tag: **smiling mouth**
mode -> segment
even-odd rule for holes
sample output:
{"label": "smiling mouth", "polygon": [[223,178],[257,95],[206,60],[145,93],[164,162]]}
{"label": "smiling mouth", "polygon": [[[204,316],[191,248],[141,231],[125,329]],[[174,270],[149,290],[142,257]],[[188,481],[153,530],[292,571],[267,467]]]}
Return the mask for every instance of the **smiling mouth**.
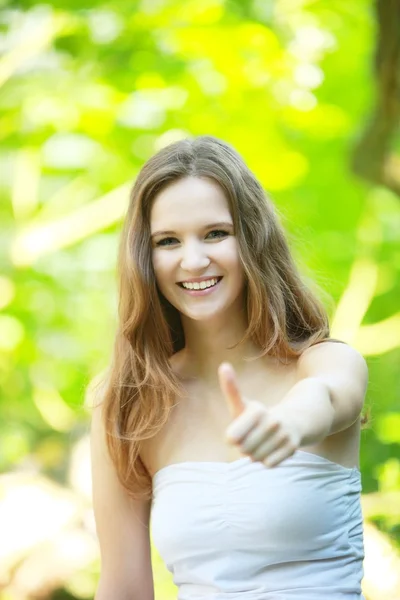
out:
{"label": "smiling mouth", "polygon": [[207,286],[205,287],[201,287],[200,286],[202,282],[194,282],[192,283],[196,283],[199,287],[185,287],[182,282],[178,282],[177,285],[178,285],[183,289],[190,291],[200,291],[204,290],[209,289],[216,286],[222,279],[223,277],[221,276],[219,277],[214,277],[209,279],[211,280],[215,280],[216,278],[216,282],[212,285]]}

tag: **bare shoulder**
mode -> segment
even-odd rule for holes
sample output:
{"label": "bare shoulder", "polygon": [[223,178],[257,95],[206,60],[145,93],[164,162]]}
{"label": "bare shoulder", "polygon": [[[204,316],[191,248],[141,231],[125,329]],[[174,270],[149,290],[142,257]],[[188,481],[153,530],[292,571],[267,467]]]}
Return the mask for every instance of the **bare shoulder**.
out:
{"label": "bare shoulder", "polygon": [[297,362],[297,376],[299,380],[306,377],[318,377],[329,383],[334,383],[336,387],[340,387],[344,389],[352,395],[356,395],[363,401],[368,383],[368,369],[367,364],[363,356],[353,347],[345,343],[338,343],[331,341],[324,341],[308,348],[301,354]]}
{"label": "bare shoulder", "polygon": [[366,375],[367,367],[365,359],[360,352],[350,345],[344,342],[339,342],[327,340],[316,344],[308,348],[302,352],[298,360],[298,365],[300,369],[304,367],[309,368],[310,363],[316,363],[318,368],[329,367],[339,362],[341,365],[348,364],[351,368],[355,367]]}

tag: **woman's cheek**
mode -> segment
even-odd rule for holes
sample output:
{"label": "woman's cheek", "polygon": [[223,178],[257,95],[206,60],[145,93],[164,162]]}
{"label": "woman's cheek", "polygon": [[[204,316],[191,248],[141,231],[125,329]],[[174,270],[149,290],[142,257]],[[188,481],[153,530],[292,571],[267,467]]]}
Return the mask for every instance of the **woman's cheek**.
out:
{"label": "woman's cheek", "polygon": [[236,268],[242,265],[241,264],[237,241],[234,237],[226,239],[225,244],[220,244],[215,254],[215,259],[223,265],[229,266],[229,268]]}
{"label": "woman's cheek", "polygon": [[164,252],[164,256],[161,252],[156,251],[153,255],[153,266],[157,281],[159,284],[162,283],[167,284],[172,282],[175,283],[174,275],[173,274],[174,264],[172,258],[165,253]]}

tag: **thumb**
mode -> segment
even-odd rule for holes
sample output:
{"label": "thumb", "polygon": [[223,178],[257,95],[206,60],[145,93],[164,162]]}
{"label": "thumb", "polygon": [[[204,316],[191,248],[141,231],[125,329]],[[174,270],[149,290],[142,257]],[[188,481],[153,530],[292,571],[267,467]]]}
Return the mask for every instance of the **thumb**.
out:
{"label": "thumb", "polygon": [[241,414],[244,411],[246,404],[240,393],[237,382],[235,371],[230,363],[221,363],[218,369],[218,373],[220,386],[229,406],[231,414],[235,418]]}

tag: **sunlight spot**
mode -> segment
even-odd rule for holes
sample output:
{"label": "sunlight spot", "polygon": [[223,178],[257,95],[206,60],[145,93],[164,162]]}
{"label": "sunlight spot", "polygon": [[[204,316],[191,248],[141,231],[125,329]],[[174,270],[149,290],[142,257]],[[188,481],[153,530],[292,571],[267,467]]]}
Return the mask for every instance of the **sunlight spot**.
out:
{"label": "sunlight spot", "polygon": [[192,137],[190,133],[186,131],[179,129],[171,129],[159,136],[155,143],[154,148],[156,152],[160,150],[171,143],[184,139]]}
{"label": "sunlight spot", "polygon": [[329,32],[326,31],[316,25],[303,25],[296,28],[294,38],[288,45],[288,51],[290,52],[299,59],[311,61],[320,59],[327,50],[332,50],[336,48],[337,44],[335,37]]}
{"label": "sunlight spot", "polygon": [[118,122],[127,127],[132,128],[154,129],[160,127],[166,119],[165,111],[158,98],[154,95],[150,94],[146,90],[142,90],[133,93],[121,106],[119,111]]}
{"label": "sunlight spot", "polygon": [[189,69],[199,84],[204,94],[211,96],[223,94],[222,93],[226,90],[227,86],[226,78],[220,73],[214,69],[210,61],[204,60],[198,60],[193,62]]}
{"label": "sunlight spot", "polygon": [[306,112],[311,110],[316,107],[317,103],[316,97],[311,93],[305,90],[295,89],[290,94],[290,104],[299,110]]}
{"label": "sunlight spot", "polygon": [[45,164],[49,166],[61,169],[65,169],[80,168],[88,166],[95,154],[100,148],[99,144],[88,137],[81,134],[67,134],[57,133],[49,138],[43,145],[43,156]]}
{"label": "sunlight spot", "polygon": [[49,424],[51,428],[61,432],[68,431],[72,426],[76,420],[76,416],[73,410],[69,407],[55,388],[35,387],[33,393],[33,399],[36,406],[45,421]]}
{"label": "sunlight spot", "polygon": [[294,77],[294,81],[300,86],[304,88],[314,89],[321,85],[324,79],[324,73],[320,68],[315,65],[309,64],[299,64],[295,69]]}
{"label": "sunlight spot", "polygon": [[[364,325],[357,331],[354,339],[354,343],[358,350],[365,356],[378,355],[400,347],[400,312],[374,324]],[[332,333],[333,337],[340,337],[336,334]]]}
{"label": "sunlight spot", "polygon": [[378,275],[378,265],[373,261],[366,258],[360,258],[355,260],[352,266],[349,277],[349,282],[340,299],[336,309],[332,324],[332,336],[350,343],[354,340],[360,325],[367,311],[374,296]]}
{"label": "sunlight spot", "polygon": [[12,280],[6,277],[7,276],[0,275],[0,310],[4,309],[7,306],[11,303],[15,296],[16,289],[14,284]]}
{"label": "sunlight spot", "polygon": [[17,348],[24,338],[25,332],[23,325],[17,318],[9,315],[0,315],[0,350],[7,352],[11,352]]}
{"label": "sunlight spot", "polygon": [[120,16],[116,13],[114,11],[101,9],[103,10],[90,10],[87,14],[91,37],[94,42],[100,44],[107,44],[115,40],[120,33],[123,27],[123,22]]}
{"label": "sunlight spot", "polygon": [[40,178],[40,164],[38,152],[27,148],[18,152],[14,164],[13,181],[11,195],[11,201],[15,218],[17,221],[27,219],[37,209],[38,203],[38,194]]}

